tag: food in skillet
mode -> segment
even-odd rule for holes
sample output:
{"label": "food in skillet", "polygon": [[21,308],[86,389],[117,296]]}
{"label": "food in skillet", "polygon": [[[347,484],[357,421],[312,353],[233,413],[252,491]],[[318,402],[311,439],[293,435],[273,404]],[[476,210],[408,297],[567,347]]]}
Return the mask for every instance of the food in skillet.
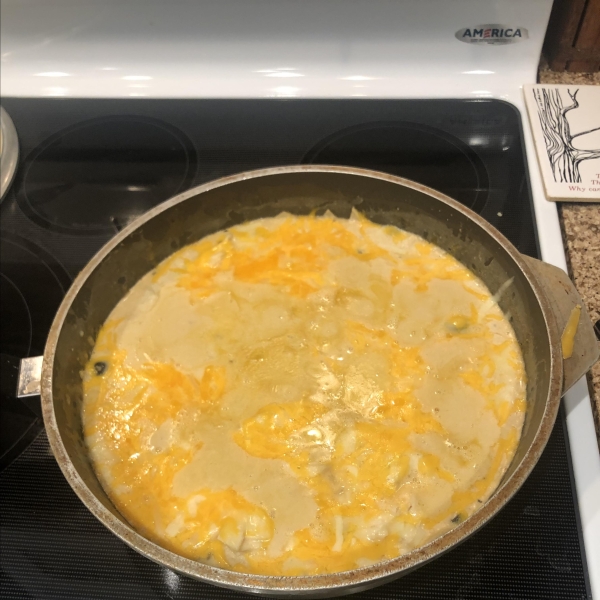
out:
{"label": "food in skillet", "polygon": [[494,492],[517,447],[525,411],[525,375],[520,349],[510,325],[485,285],[456,259],[418,236],[390,226],[378,226],[355,212],[350,219],[287,215],[253,221],[214,234],[178,251],[145,276],[114,309],[101,330],[84,375],[83,431],[98,477],[118,510],[144,535],[179,554],[228,569],[260,574],[293,575],[344,571],[399,556],[443,534],[471,515]]}

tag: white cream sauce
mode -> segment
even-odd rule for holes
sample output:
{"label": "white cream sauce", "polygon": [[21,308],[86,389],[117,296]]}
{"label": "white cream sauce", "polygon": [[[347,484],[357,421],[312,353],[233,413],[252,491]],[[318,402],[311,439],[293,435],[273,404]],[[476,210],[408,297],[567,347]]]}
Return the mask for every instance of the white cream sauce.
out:
{"label": "white cream sauce", "polygon": [[356,214],[350,219],[283,216],[255,221],[213,235],[176,253],[141,280],[115,308],[100,333],[84,378],[85,397],[83,412],[85,436],[99,478],[119,510],[143,533],[181,554],[227,568],[269,574],[335,572],[397,556],[433,539],[476,511],[497,486],[517,447],[525,410],[525,377],[521,355],[512,329],[484,284],[450,255],[410,233],[373,224]]}

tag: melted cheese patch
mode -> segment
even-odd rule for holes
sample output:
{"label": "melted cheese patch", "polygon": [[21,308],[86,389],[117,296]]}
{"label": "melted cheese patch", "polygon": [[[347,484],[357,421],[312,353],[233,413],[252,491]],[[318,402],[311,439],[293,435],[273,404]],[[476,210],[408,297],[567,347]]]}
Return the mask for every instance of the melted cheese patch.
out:
{"label": "melted cheese patch", "polygon": [[99,479],[120,512],[143,534],[177,553],[220,567],[258,574],[287,575],[338,572],[392,558],[425,544],[472,514],[494,492],[517,447],[525,410],[525,376],[520,351],[512,329],[484,284],[451,256],[421,238],[395,228],[377,226],[356,213],[349,219],[286,216],[254,221],[214,234],[177,252],[142,279],[116,307],[101,330],[84,376],[83,432]]}

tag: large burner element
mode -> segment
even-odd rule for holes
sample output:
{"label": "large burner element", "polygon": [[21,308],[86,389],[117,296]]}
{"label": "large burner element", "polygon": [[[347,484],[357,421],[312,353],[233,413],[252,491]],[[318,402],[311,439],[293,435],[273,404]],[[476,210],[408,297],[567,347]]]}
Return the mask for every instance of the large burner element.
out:
{"label": "large burner element", "polygon": [[45,251],[20,237],[3,232],[0,241],[2,260],[0,266],[2,311],[1,312],[0,349],[2,353],[22,358],[42,354],[48,332],[56,311],[70,283],[70,278],[60,263]]}
{"label": "large burner element", "polygon": [[193,180],[196,169],[196,155],[193,145],[186,136],[172,126],[154,119],[126,116],[120,117],[115,116],[83,122],[58,133],[39,146],[28,159],[18,200],[25,212],[38,224],[56,231],[76,233],[104,233],[117,231],[149,209],[188,187]]}
{"label": "large burner element", "polygon": [[1,258],[0,266],[1,295],[0,328],[1,376],[0,427],[0,471],[24,450],[42,428],[41,421],[35,413],[35,402],[28,406],[16,398],[18,365],[21,358],[41,354],[55,313],[70,283],[70,279],[63,267],[48,253],[30,242],[14,235],[3,232],[0,241]]}
{"label": "large burner element", "polygon": [[381,171],[413,180],[445,193],[479,213],[485,204],[488,192],[488,177],[486,169],[478,155],[462,141],[438,129],[409,122],[384,122],[380,123],[369,123],[345,129],[326,138],[304,156],[304,163],[354,166]]}

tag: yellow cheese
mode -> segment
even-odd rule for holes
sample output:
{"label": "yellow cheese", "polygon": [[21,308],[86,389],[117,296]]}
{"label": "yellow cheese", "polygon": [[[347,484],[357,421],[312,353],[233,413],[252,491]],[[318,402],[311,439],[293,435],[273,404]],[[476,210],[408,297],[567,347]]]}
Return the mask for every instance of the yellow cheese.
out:
{"label": "yellow cheese", "polygon": [[355,212],[350,219],[287,215],[250,222],[213,235],[180,250],[143,278],[117,306],[100,332],[84,375],[83,431],[98,477],[118,509],[141,533],[179,554],[224,568],[259,574],[286,575],[337,572],[389,559],[427,543],[473,513],[493,493],[517,446],[526,406],[523,362],[513,331],[483,283],[453,257],[415,235],[387,226],[381,228]]}
{"label": "yellow cheese", "polygon": [[581,305],[576,305],[572,310],[562,335],[561,341],[563,358],[567,359],[571,357],[573,352],[575,336],[577,331],[581,312]]}

